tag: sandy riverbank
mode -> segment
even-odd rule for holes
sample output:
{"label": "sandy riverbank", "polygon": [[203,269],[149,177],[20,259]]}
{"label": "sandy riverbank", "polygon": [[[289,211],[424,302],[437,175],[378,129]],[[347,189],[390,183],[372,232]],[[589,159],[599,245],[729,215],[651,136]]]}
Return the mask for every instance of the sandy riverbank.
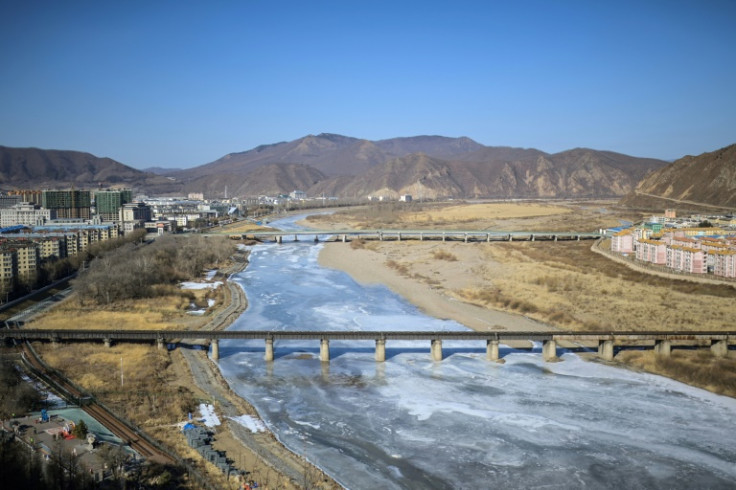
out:
{"label": "sandy riverbank", "polygon": [[[477,331],[507,330],[520,331],[548,330],[550,327],[520,315],[493,310],[463,302],[453,296],[451,291],[479,284],[476,272],[480,267],[491,267],[499,265],[486,262],[466,244],[441,244],[429,242],[394,243],[387,242],[378,244],[373,243],[369,248],[354,248],[344,243],[327,243],[319,255],[319,265],[344,271],[361,284],[383,284],[427,314],[436,318],[453,320]],[[408,257],[412,257],[414,277],[403,276],[398,267],[390,267],[390,261],[398,263]],[[441,249],[454,255],[457,260],[449,261],[435,258],[433,254]]]}

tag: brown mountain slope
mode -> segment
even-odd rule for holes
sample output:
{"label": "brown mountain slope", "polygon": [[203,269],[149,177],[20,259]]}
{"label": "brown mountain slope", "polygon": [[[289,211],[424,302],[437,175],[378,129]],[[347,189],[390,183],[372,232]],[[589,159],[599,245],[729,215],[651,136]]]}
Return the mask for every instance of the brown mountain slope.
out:
{"label": "brown mountain slope", "polygon": [[87,186],[95,186],[99,184],[115,184],[138,185],[150,180],[155,181],[159,179],[152,175],[132,168],[108,158],[100,158],[90,154],[76,151],[46,150],[34,148],[13,148],[0,146],[0,186],[6,189],[49,186],[57,187],[75,185],[80,187]]}
{"label": "brown mountain slope", "polygon": [[307,165],[277,163],[259,167],[245,175],[218,173],[206,176],[184,183],[182,189],[183,193],[194,192],[203,192],[208,198],[223,197],[268,195],[272,196],[297,190],[302,190],[313,186],[318,182],[326,180],[326,176],[317,170]]}
{"label": "brown mountain slope", "polygon": [[649,201],[650,196],[665,198],[671,202],[700,203],[728,207],[736,206],[736,144],[724,148],[697,156],[686,156],[655,172],[643,179],[637,186],[634,192],[628,195],[621,201],[625,204],[634,206],[643,205]]}
{"label": "brown mountain slope", "polygon": [[167,174],[181,181],[187,181],[218,173],[244,175],[261,166],[273,163],[298,163],[311,166],[330,177],[362,174],[374,166],[396,157],[402,157],[412,153],[422,152],[438,158],[453,158],[483,147],[468,138],[450,138],[438,136],[422,136],[382,140],[377,142],[334,134],[309,135],[293,141],[261,146],[244,152],[231,153],[213,162],[187,170],[171,172]]}
{"label": "brown mountain slope", "polygon": [[[314,183],[311,177],[300,185],[296,182],[294,188],[307,191],[309,195],[324,195],[358,198],[374,195],[396,196],[407,193],[428,198],[445,197],[542,197],[621,196],[630,191],[639,179],[651,170],[666,165],[665,161],[637,158],[615,153],[584,149],[576,149],[551,155],[538,150],[506,147],[485,147],[468,138],[451,138],[439,136],[421,136],[371,141],[333,134],[307,135],[294,141],[261,146],[245,152],[229,154],[214,162],[192,169],[171,174],[188,189],[194,184],[207,188],[222,187],[223,175],[227,175],[232,188],[240,188],[239,182],[249,179],[252,183],[245,187],[255,194],[268,194],[274,187],[258,188],[248,175],[268,163],[300,163],[314,168],[327,177]],[[279,192],[288,192],[294,189],[290,185]]]}
{"label": "brown mountain slope", "polygon": [[665,162],[646,159],[638,159],[619,154],[583,149],[578,149],[551,155],[540,152],[526,153],[527,159],[512,161],[487,161],[483,162],[447,161],[420,154],[416,154],[390,160],[354,178],[321,182],[308,190],[311,195],[324,193],[354,198],[379,195],[395,198],[403,194],[410,194],[416,198],[483,198],[546,197],[550,198],[573,197],[607,197],[623,195],[633,189],[639,177],[653,168],[660,166]]}

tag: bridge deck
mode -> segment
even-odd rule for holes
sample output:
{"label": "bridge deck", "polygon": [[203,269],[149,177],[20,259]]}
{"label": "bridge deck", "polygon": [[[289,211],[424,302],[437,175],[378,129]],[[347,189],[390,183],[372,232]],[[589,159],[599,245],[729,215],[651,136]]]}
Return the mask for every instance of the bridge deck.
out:
{"label": "bridge deck", "polygon": [[597,232],[526,231],[459,230],[434,230],[430,229],[410,230],[383,229],[357,230],[336,230],[264,231],[255,231],[239,233],[217,233],[246,238],[263,239],[276,239],[293,236],[296,241],[301,237],[325,237],[360,238],[372,240],[397,240],[408,239],[431,240],[453,240],[494,241],[519,240],[596,239],[602,236]]}
{"label": "bridge deck", "polygon": [[133,330],[94,330],[0,329],[0,339],[33,340],[83,340],[154,341],[179,339],[240,340],[266,339],[279,340],[466,340],[484,340],[577,341],[601,341],[608,340],[616,342],[657,341],[665,340],[676,341],[708,341],[724,340],[736,343],[736,331],[718,331],[698,332],[694,331],[592,332],[555,331],[504,332],[452,331],[270,331],[253,330],[231,331]]}

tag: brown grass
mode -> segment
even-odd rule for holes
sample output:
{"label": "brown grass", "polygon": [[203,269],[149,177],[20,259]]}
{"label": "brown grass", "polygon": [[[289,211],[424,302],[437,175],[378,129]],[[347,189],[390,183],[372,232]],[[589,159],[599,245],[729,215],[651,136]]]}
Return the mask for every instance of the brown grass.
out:
{"label": "brown grass", "polygon": [[[177,422],[186,418],[187,413],[196,407],[195,400],[187,387],[179,383],[171,366],[171,358],[167,351],[154,346],[129,344],[114,346],[108,348],[103,345],[66,343],[62,346],[40,345],[37,349],[47,363],[63,372],[83,388],[91,392],[124,416],[143,426]],[[123,375],[121,380],[121,361]]]}
{"label": "brown grass", "polygon": [[736,397],[736,358],[732,353],[726,358],[715,357],[708,349],[694,350],[674,349],[670,357],[657,356],[653,351],[621,351],[615,359],[628,365],[651,373],[669,377],[688,384],[727,396]]}
{"label": "brown grass", "polygon": [[494,244],[482,250],[487,258],[502,265],[486,272],[485,280],[494,287],[464,289],[457,292],[460,297],[477,304],[527,313],[534,318],[566,328],[613,331],[620,330],[720,330],[732,328],[736,315],[733,305],[736,291],[733,287],[693,283],[667,279],[636,272],[590,252],[590,242],[540,243]]}
{"label": "brown grass", "polygon": [[[195,394],[178,375],[172,363],[172,353],[147,345],[126,344],[109,348],[99,345],[66,343],[62,348],[49,345],[37,345],[36,349],[48,364],[63,372],[76,383],[119,414],[141,427],[158,440],[175,450],[180,457],[187,458],[207,474],[210,481],[223,488],[227,488],[228,482],[216,467],[206,462],[188,445],[182,433],[176,429],[175,424],[187,419],[188,412],[196,412],[199,400]],[[121,383],[121,360],[123,374]]]}
{"label": "brown grass", "polygon": [[391,228],[484,230],[551,231],[592,230],[620,225],[620,219],[636,221],[642,218],[642,213],[619,207],[612,201],[558,202],[549,203],[537,202],[493,202],[469,204],[443,203],[379,203],[341,210],[333,214],[309,216],[308,220],[311,225],[322,228],[341,229],[350,228],[365,229]]}
{"label": "brown grass", "polygon": [[438,260],[443,260],[452,262],[458,260],[456,255],[443,249],[439,249],[432,252],[433,257]]}

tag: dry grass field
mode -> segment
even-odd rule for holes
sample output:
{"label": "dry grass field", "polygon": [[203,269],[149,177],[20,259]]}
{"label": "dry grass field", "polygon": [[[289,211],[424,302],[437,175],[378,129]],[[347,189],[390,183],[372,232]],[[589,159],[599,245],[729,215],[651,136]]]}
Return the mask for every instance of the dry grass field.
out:
{"label": "dry grass field", "polygon": [[323,229],[353,228],[358,229],[389,229],[394,228],[415,229],[482,230],[547,231],[584,231],[620,225],[620,220],[633,221],[641,219],[643,214],[626,209],[621,209],[613,201],[584,201],[518,202],[500,201],[469,204],[453,203],[379,203],[341,210],[333,214],[309,216],[308,224]]}
{"label": "dry grass field", "polygon": [[42,317],[30,324],[28,327],[50,329],[123,329],[146,330],[197,329],[210,319],[206,316],[192,315],[186,312],[194,305],[198,308],[208,308],[208,300],[214,300],[215,304],[209,309],[214,309],[228,301],[228,289],[222,286],[215,289],[181,289],[175,286],[166,286],[166,294],[158,297],[120,302],[107,306],[80,304],[78,298],[73,296],[47,313]]}
{"label": "dry grass field", "polygon": [[606,260],[590,250],[591,242],[526,242],[492,244],[479,250],[486,262],[495,266],[478,267],[477,273],[486,285],[453,291],[461,299],[491,307],[514,310],[562,328],[611,331],[622,330],[719,330],[732,328],[736,319],[736,311],[733,307],[736,291],[732,286],[707,285],[667,279],[633,271],[619,264]]}
{"label": "dry grass field", "polygon": [[222,488],[232,488],[233,482],[228,482],[217,468],[205,462],[188,444],[175,423],[187,420],[188,412],[197,413],[198,404],[204,395],[188,383],[186,373],[181,373],[181,363],[174,363],[174,357],[178,354],[149,345],[125,344],[108,348],[101,345],[87,344],[67,344],[57,347],[47,344],[37,345],[36,349],[48,364],[63,372],[77,384],[94,395],[117,413],[131,421],[167,446],[175,449],[179,456],[190,459],[213,483]]}

